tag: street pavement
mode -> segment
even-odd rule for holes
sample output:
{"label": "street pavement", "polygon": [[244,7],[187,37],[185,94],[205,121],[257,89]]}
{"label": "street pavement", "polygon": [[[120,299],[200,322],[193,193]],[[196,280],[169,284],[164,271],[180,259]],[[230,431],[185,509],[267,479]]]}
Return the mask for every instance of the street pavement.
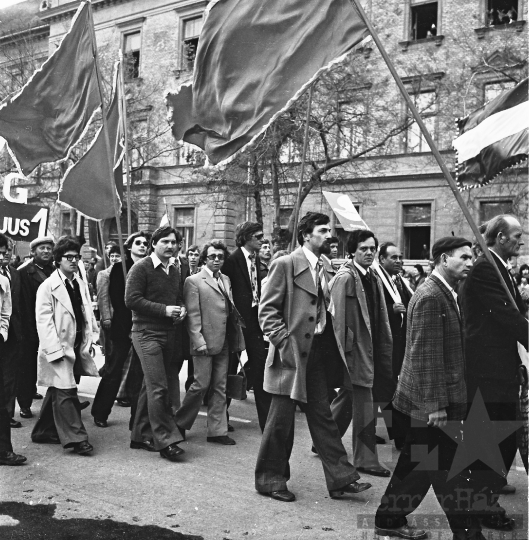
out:
{"label": "street pavement", "polygon": [[[203,538],[207,540],[283,539],[288,540],[365,540],[373,538],[373,517],[389,479],[363,475],[362,480],[373,484],[373,488],[347,500],[331,500],[328,494],[319,457],[311,453],[311,440],[303,413],[296,412],[296,432],[289,487],[297,496],[295,503],[281,503],[258,494],[254,488],[254,467],[261,437],[252,392],[246,401],[233,401],[230,410],[236,446],[224,446],[206,442],[205,407],[181,447],[186,451],[181,462],[171,463],[154,453],[130,449],[128,425],[130,409],[115,406],[106,429],[98,428],[93,423],[89,408],[83,411],[83,418],[95,451],[91,456],[81,457],[56,445],[33,444],[29,437],[42,401],[33,402],[34,419],[22,420],[23,428],[12,430],[14,450],[27,456],[27,464],[20,467],[1,467],[0,479],[0,540],[31,538],[78,539],[82,534],[69,532],[63,536],[48,536],[46,520],[38,521],[32,530],[40,533],[16,536],[17,527],[24,527],[10,509],[20,507],[11,503],[23,503],[28,506],[50,505],[53,520],[63,520],[65,532],[69,523],[83,523],[88,530],[99,522],[105,527],[118,523],[122,526],[134,525],[134,534],[123,531],[121,538]],[[501,502],[509,513],[523,516],[523,529],[501,535],[496,531],[485,531],[489,540],[516,540],[527,538],[527,478],[519,456],[509,474],[509,482],[517,488],[516,494],[502,497]],[[430,531],[429,539],[450,540],[452,536],[432,490],[411,518],[411,522]],[[392,470],[399,455],[389,443],[378,447],[381,460]],[[78,390],[91,401],[100,379],[83,377]],[[343,438],[346,449],[351,452],[351,431]],[[383,423],[379,420],[378,434],[388,439]],[[181,380],[182,397],[187,368],[184,364]],[[107,536],[94,533],[93,538],[118,538],[109,532]],[[96,362],[100,367],[104,360],[98,352]],[[169,536],[162,535],[156,531],[167,530]],[[44,395],[46,388],[38,388]]]}

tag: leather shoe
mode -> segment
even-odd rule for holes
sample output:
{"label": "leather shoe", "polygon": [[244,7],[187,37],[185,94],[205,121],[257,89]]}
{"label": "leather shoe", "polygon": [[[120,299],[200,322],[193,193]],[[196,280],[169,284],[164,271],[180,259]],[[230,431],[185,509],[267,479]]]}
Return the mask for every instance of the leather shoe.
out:
{"label": "leather shoe", "polygon": [[487,516],[482,519],[482,525],[488,528],[503,531],[511,531],[515,530],[516,526],[515,519],[511,518],[506,515],[496,514],[492,514],[494,515]]}
{"label": "leather shoe", "polygon": [[43,398],[43,397],[40,393],[36,392],[33,397],[33,400],[42,400]]}
{"label": "leather shoe", "polygon": [[228,423],[228,432],[234,432],[235,430],[235,429],[232,425]]}
{"label": "leather shoe", "polygon": [[79,402],[79,410],[81,411],[85,409],[90,405],[90,401],[82,401],[84,402]]}
{"label": "leather shoe", "polygon": [[38,437],[32,437],[32,442],[39,444],[61,444],[59,437],[56,435],[50,435],[52,436]]}
{"label": "leather shoe", "polygon": [[225,445],[235,445],[236,443],[237,442],[228,436],[226,434],[225,436],[221,436],[207,437],[207,442],[211,442],[220,444]]}
{"label": "leather shoe", "polygon": [[516,491],[516,487],[515,487],[511,485],[507,484],[498,492],[503,495],[507,495],[514,494]]}
{"label": "leather shoe", "polygon": [[72,447],[74,452],[80,455],[84,455],[89,453],[93,451],[93,446],[87,441],[82,441],[78,443],[77,443]]}
{"label": "leather shoe", "polygon": [[23,418],[32,418],[33,416],[33,414],[30,408],[28,407],[21,407],[20,410],[20,416]]}
{"label": "leather shoe", "polygon": [[390,477],[391,475],[391,471],[387,469],[383,468],[377,469],[373,469],[361,467],[357,467],[357,471],[366,474],[374,476],[386,477]]}
{"label": "leather shoe", "polygon": [[17,421],[13,418],[11,418],[10,421],[10,428],[21,428],[22,426],[21,422]]}
{"label": "leather shoe", "polygon": [[396,528],[384,528],[375,526],[375,534],[382,536],[394,536],[406,539],[407,540],[419,540],[427,537],[426,531],[417,528],[413,526],[406,525]]}
{"label": "leather shoe", "polygon": [[363,483],[353,482],[348,485],[336,490],[330,490],[329,494],[332,499],[336,499],[341,498],[342,495],[347,494],[357,494],[367,490],[373,486],[369,483]]}
{"label": "leather shoe", "polygon": [[153,442],[149,440],[145,440],[141,442],[133,441],[131,441],[130,446],[131,449],[142,449],[151,452],[156,452]]}
{"label": "leather shoe", "polygon": [[106,420],[102,420],[94,418],[94,424],[99,427],[101,428],[105,428],[108,427],[108,424]]}
{"label": "leather shoe", "polygon": [[131,402],[129,399],[123,398],[121,399],[116,399],[117,406],[118,405],[122,407],[131,407]]}
{"label": "leather shoe", "polygon": [[286,490],[280,490],[269,492],[260,492],[264,496],[270,497],[276,500],[283,502],[294,502],[296,499],[295,495],[291,492],[285,489]]}
{"label": "leather shoe", "polygon": [[27,459],[25,456],[19,455],[9,451],[0,452],[0,465],[4,465],[13,466],[20,465],[26,461]]}
{"label": "leather shoe", "polygon": [[173,443],[160,451],[160,456],[171,461],[176,461],[185,451],[175,443]]}

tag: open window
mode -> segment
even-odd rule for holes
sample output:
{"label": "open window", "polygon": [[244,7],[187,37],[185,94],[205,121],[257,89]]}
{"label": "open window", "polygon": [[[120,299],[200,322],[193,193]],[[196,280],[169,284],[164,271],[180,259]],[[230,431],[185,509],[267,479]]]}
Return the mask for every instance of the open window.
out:
{"label": "open window", "polygon": [[488,27],[511,24],[518,20],[518,0],[487,0],[486,8],[487,10],[485,20]]}
{"label": "open window", "polygon": [[438,21],[438,2],[425,2],[420,3],[415,3],[411,5],[411,40],[416,41],[429,38],[432,39],[437,35]]}
{"label": "open window", "polygon": [[202,16],[198,16],[183,21],[183,68],[189,70],[193,70],[199,39],[203,24],[203,20]]}
{"label": "open window", "polygon": [[408,204],[402,206],[403,212],[403,227],[404,249],[404,257],[407,259],[423,259],[422,254],[425,246],[430,250],[431,226],[431,204]]}
{"label": "open window", "polygon": [[125,70],[126,78],[129,80],[138,78],[140,74],[141,38],[141,31],[138,30],[124,35],[124,52]]}

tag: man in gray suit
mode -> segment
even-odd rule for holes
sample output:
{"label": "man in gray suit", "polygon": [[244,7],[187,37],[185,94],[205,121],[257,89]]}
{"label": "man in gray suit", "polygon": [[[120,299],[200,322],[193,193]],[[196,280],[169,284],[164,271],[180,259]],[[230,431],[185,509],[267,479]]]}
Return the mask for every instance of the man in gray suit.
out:
{"label": "man in gray suit", "polygon": [[199,262],[204,265],[200,272],[187,278],[184,287],[184,302],[188,311],[187,328],[190,337],[194,371],[194,380],[175,416],[175,421],[182,433],[191,429],[198,414],[204,395],[208,391],[207,441],[227,445],[234,445],[235,441],[227,435],[228,431],[226,392],[227,377],[230,352],[237,353],[244,349],[244,342],[238,314],[233,303],[230,279],[220,272],[228,253],[226,246],[218,240],[213,240],[204,246]]}

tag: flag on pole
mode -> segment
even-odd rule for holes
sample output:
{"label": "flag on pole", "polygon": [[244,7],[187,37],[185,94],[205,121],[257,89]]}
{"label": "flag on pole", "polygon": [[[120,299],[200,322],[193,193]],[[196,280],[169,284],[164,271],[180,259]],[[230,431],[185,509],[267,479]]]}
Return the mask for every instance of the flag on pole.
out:
{"label": "flag on pole", "polygon": [[[123,177],[121,165],[124,153],[122,126],[119,103],[120,97],[118,79],[120,72],[119,62],[116,62],[114,71],[113,94],[112,101],[106,113],[110,144],[114,154],[112,158],[113,171],[109,171],[106,146],[101,126],[98,130],[87,152],[72,166],[67,170],[60,187],[58,195],[58,201],[74,208],[86,216],[93,219],[102,219],[115,217],[112,194],[111,189],[117,189],[119,197],[122,201],[123,193]],[[109,183],[111,175],[114,179],[114,184]]]}
{"label": "flag on pole", "polygon": [[167,212],[162,216],[159,227],[163,227],[170,226],[170,223]]}
{"label": "flag on pole", "polygon": [[452,142],[457,154],[457,181],[460,189],[467,189],[486,185],[505,169],[527,159],[528,153],[529,103],[528,98],[528,78],[511,89],[503,93],[465,118],[458,120],[459,136]]}
{"label": "flag on pole", "polygon": [[205,151],[211,163],[216,164],[225,161],[262,133],[280,114],[294,103],[320,74],[334,63],[340,61],[367,36],[367,30],[353,2],[347,0],[220,0],[209,3],[203,28],[199,39],[192,86],[182,86],[177,93],[168,93],[167,100],[172,112],[171,122],[174,138],[196,145]]}
{"label": "flag on pole", "polygon": [[322,192],[345,231],[352,231],[358,229],[370,229],[361,217],[348,195],[324,191]]}
{"label": "flag on pole", "polygon": [[0,107],[0,134],[7,142],[10,153],[21,174],[28,175],[41,163],[61,161],[66,158],[71,147],[79,140],[100,102],[95,72],[94,50],[91,26],[92,22],[87,3],[82,2],[72,21],[72,26],[61,42],[59,46],[40,68],[36,71],[22,90]]}

